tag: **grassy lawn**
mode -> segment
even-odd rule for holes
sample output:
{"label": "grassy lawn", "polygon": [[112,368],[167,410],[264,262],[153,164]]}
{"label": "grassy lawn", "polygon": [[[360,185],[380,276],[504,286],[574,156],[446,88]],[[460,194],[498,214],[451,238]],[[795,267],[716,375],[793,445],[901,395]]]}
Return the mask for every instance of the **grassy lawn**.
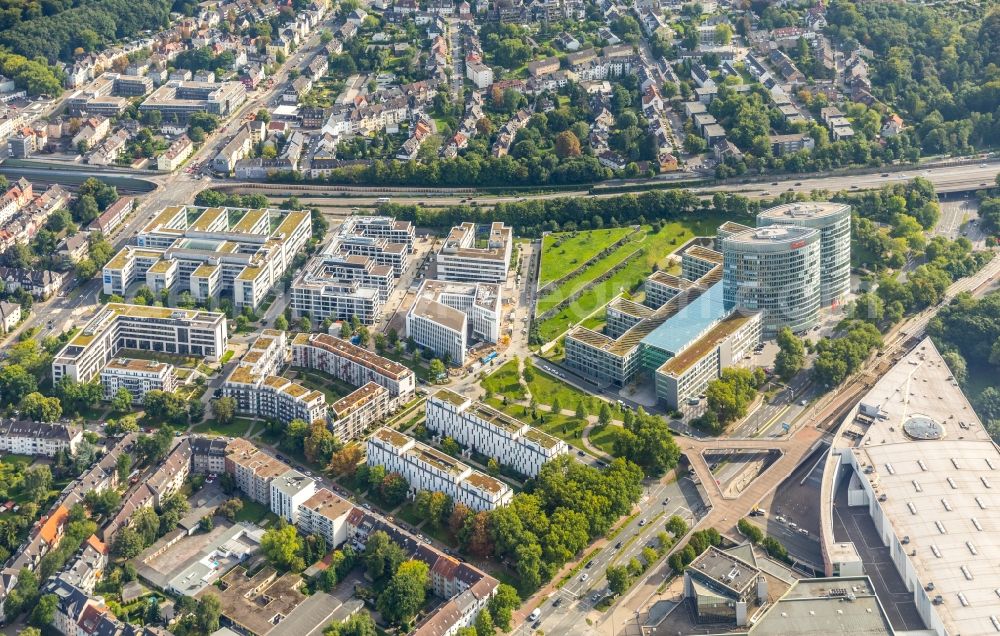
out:
{"label": "grassy lawn", "polygon": [[214,419],[207,420],[192,427],[193,432],[214,436],[237,437],[245,436],[254,422],[249,419],[236,417],[232,422],[224,425],[220,424]]}
{"label": "grassy lawn", "polygon": [[[561,409],[568,410],[575,410],[578,403],[583,402],[589,415],[597,415],[603,401],[592,395],[580,390],[537,368],[529,361],[525,362],[526,368],[531,368],[535,376],[528,384],[531,395],[541,404],[552,405],[555,400],[559,400]],[[623,415],[617,405],[610,405],[614,419],[622,420]]]}
{"label": "grassy lawn", "polygon": [[0,463],[9,465],[13,467],[26,467],[32,464],[34,459],[32,456],[15,454],[7,454],[0,457]]}
{"label": "grassy lawn", "polygon": [[589,440],[591,444],[599,448],[608,454],[612,454],[614,442],[616,436],[616,432],[619,427],[612,425],[607,426],[598,426],[594,428],[589,436]]}
{"label": "grassy lawn", "polygon": [[553,233],[546,235],[543,240],[539,285],[544,285],[565,275],[584,262],[630,232],[630,228],[613,228],[589,231]]}
{"label": "grassy lawn", "polygon": [[595,279],[634,255],[643,246],[643,240],[633,238],[606,255],[561,284],[550,292],[538,299],[536,306],[537,315],[543,313],[554,307],[568,297],[592,284]]}
{"label": "grassy lawn", "polygon": [[423,520],[416,510],[413,502],[407,502],[396,511],[395,516],[414,527],[420,524]]}
{"label": "grassy lawn", "polygon": [[[664,224],[659,233],[653,233],[649,227],[639,240],[631,241],[560,286],[551,294],[539,300],[536,310],[540,313],[570,295],[576,290],[586,288],[585,292],[574,302],[561,310],[555,315],[539,324],[539,331],[543,340],[548,341],[557,337],[573,325],[605,305],[622,291],[635,292],[656,265],[663,267],[665,258],[693,236],[712,234],[722,220],[718,216],[706,215],[692,221],[681,221]],[[591,286],[591,281],[638,248],[644,251],[605,281]]]}
{"label": "grassy lawn", "polygon": [[320,391],[324,394],[328,404],[332,404],[354,391],[355,387],[332,376],[321,371],[293,367],[295,374],[295,379],[304,386],[310,389]]}
{"label": "grassy lawn", "polygon": [[606,323],[606,311],[600,311],[588,317],[580,323],[582,326],[595,331],[602,331]]}
{"label": "grassy lawn", "polygon": [[526,396],[523,387],[519,381],[518,367],[517,362],[511,360],[504,364],[495,372],[484,379],[481,384],[484,389],[491,392],[497,396],[506,396],[510,400],[523,400]]}
{"label": "grassy lawn", "polygon": [[277,516],[266,507],[259,503],[246,498],[241,498],[244,504],[242,509],[236,514],[236,521],[248,521],[260,525],[267,523],[271,523],[277,520]]}

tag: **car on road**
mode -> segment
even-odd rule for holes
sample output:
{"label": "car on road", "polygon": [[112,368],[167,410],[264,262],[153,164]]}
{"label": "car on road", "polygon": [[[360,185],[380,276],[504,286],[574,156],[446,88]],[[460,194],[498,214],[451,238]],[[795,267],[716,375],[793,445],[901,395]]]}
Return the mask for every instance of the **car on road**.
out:
{"label": "car on road", "polygon": [[883,173],[879,176],[884,177],[888,177],[889,175],[889,173]]}
{"label": "car on road", "polygon": [[804,399],[802,400],[801,400],[799,404],[804,407],[805,406],[808,404],[808,400]]}
{"label": "car on road", "polygon": [[532,628],[536,630],[540,628],[541,624],[541,621],[536,620],[532,625]]}
{"label": "car on road", "polygon": [[642,527],[646,525],[648,519],[644,518],[642,519],[641,519],[639,523],[639,527]]}
{"label": "car on road", "polygon": [[580,578],[580,581],[583,582],[587,581],[589,578],[589,573],[586,573],[586,572],[582,574]]}
{"label": "car on road", "polygon": [[560,597],[553,602],[553,607],[559,607],[562,603],[564,598]]}
{"label": "car on road", "polygon": [[539,608],[535,608],[531,613],[528,618],[528,621],[534,621],[538,619],[541,615],[541,609]]}
{"label": "car on road", "polygon": [[588,569],[592,567],[593,563],[593,561],[589,561],[584,565],[585,569]]}
{"label": "car on road", "polygon": [[591,598],[591,602],[595,604],[599,602],[602,596],[601,593],[595,593]]}
{"label": "car on road", "polygon": [[666,497],[663,502],[663,505],[668,505],[670,500],[670,497]]}
{"label": "car on road", "polygon": [[797,182],[796,181],[795,186],[801,186],[802,184],[802,182]]}
{"label": "car on road", "polygon": [[586,456],[585,455],[584,451],[580,450],[578,450],[577,453],[578,456],[582,457]]}

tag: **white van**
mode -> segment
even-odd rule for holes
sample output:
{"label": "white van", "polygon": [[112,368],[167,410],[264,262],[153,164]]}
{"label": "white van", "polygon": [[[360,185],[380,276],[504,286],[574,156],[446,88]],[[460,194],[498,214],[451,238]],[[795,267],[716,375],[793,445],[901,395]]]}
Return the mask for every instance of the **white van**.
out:
{"label": "white van", "polygon": [[531,613],[528,618],[528,622],[532,622],[536,620],[540,617],[541,613],[541,609],[539,608],[535,608]]}

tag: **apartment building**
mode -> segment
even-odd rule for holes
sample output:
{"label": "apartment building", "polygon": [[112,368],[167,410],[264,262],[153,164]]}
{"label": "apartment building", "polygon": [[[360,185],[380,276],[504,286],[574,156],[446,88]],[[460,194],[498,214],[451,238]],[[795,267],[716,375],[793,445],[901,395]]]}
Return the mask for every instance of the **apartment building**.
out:
{"label": "apartment building", "polygon": [[226,349],[228,338],[226,318],[223,313],[113,303],[109,303],[97,311],[94,317],[57,353],[52,363],[53,382],[57,382],[64,377],[80,382],[88,382],[97,377],[102,369],[124,349],[149,351],[192,356],[216,362]]}
{"label": "apartment building", "polygon": [[512,229],[501,222],[491,223],[484,247],[477,247],[477,225],[467,222],[453,228],[443,243],[436,259],[436,278],[447,281],[502,283],[506,281],[512,251],[513,241]]}
{"label": "apartment building", "polygon": [[225,438],[207,437],[193,435],[188,438],[191,448],[192,472],[199,474],[222,474],[225,470],[225,464],[228,442]]}
{"label": "apartment building", "polygon": [[723,260],[723,255],[718,252],[699,245],[693,245],[684,251],[681,257],[682,272],[681,276],[685,279],[692,281],[700,279],[714,269],[722,264]]}
{"label": "apartment building", "polygon": [[241,438],[236,438],[226,447],[225,471],[233,476],[238,488],[254,501],[270,507],[271,481],[289,471],[291,467],[264,452],[248,440]]}
{"label": "apartment building", "polygon": [[298,505],[298,526],[303,534],[317,534],[324,537],[329,547],[339,547],[348,540],[348,517],[355,508],[352,504],[325,488],[319,488],[309,497]]}
{"label": "apartment building", "polygon": [[174,366],[168,363],[132,358],[114,358],[106,364],[99,374],[104,393],[104,399],[109,401],[114,399],[120,389],[125,388],[131,395],[134,403],[141,403],[147,392],[153,390],[172,392],[177,388],[178,384]]}
{"label": "apartment building", "polygon": [[360,439],[369,428],[380,422],[393,411],[395,402],[391,399],[388,389],[373,382],[369,382],[331,405],[328,412],[329,427],[340,442],[345,442]]}
{"label": "apartment building", "polygon": [[54,457],[60,450],[75,456],[77,447],[83,438],[82,429],[68,424],[21,421],[11,420],[0,420],[0,452],[24,455]]}
{"label": "apartment building", "polygon": [[429,348],[441,357],[446,357],[456,364],[463,365],[471,338],[482,342],[496,343],[499,339],[502,314],[500,285],[491,283],[466,283],[431,280],[425,280],[418,291],[417,298],[406,316],[406,334],[422,347]]}
{"label": "apartment building", "polygon": [[263,376],[255,373],[248,367],[237,367],[222,386],[223,395],[236,399],[236,409],[238,413],[276,419],[286,424],[296,419],[311,422],[321,418],[325,421],[326,407],[325,397],[322,392],[309,389],[289,379],[274,375]]}
{"label": "apartment building", "polygon": [[224,292],[232,293],[235,306],[257,308],[311,238],[311,215],[308,211],[256,210],[220,207],[171,206],[164,209],[138,233],[136,246],[125,246],[103,268],[104,293],[124,295],[135,280],[161,285],[166,289],[189,290],[198,298],[205,299]]}
{"label": "apartment building", "polygon": [[483,403],[469,399],[447,389],[443,389],[431,396],[426,403],[426,428],[440,435],[450,437],[466,448],[489,457],[527,477],[535,477],[545,463],[569,451],[566,443]]}
{"label": "apartment building", "polygon": [[490,510],[508,504],[514,493],[507,484],[473,469],[467,465],[408,436],[391,429],[383,427],[377,430],[367,441],[367,461],[370,466],[382,466],[389,472],[398,472],[407,480],[412,495],[421,490],[440,491],[448,495],[457,503],[463,503],[474,511]]}
{"label": "apartment building", "polygon": [[315,482],[310,478],[295,470],[291,469],[270,481],[270,503],[271,511],[293,525],[298,523],[300,505],[305,503],[316,491]]}
{"label": "apartment building", "polygon": [[292,341],[292,365],[294,366],[320,370],[355,386],[362,386],[371,381],[386,388],[397,404],[404,404],[412,398],[415,392],[415,376],[412,370],[401,364],[383,357],[331,335],[316,333],[310,334],[298,333]]}

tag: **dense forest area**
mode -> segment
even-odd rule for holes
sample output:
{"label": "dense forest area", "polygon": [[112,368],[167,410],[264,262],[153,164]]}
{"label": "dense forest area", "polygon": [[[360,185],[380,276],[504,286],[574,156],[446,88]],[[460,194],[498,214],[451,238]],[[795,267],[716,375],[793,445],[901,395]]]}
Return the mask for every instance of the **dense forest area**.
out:
{"label": "dense forest area", "polygon": [[20,0],[4,0],[0,5],[0,45],[12,52],[33,60],[41,56],[50,63],[58,61],[71,62],[75,55],[97,51],[118,40],[134,36],[144,30],[161,28],[167,25],[171,4],[170,0],[143,0],[139,2],[124,0],[82,0],[76,3],[65,0],[44,0],[40,3]]}
{"label": "dense forest area", "polygon": [[914,123],[923,154],[967,152],[1000,144],[1000,7],[995,6],[983,15],[986,6],[975,4],[920,5],[908,3],[857,3],[846,0],[834,0],[827,11],[828,31],[850,49],[855,42],[872,50],[873,73],[872,78],[873,92],[880,99],[896,107],[906,121]]}

